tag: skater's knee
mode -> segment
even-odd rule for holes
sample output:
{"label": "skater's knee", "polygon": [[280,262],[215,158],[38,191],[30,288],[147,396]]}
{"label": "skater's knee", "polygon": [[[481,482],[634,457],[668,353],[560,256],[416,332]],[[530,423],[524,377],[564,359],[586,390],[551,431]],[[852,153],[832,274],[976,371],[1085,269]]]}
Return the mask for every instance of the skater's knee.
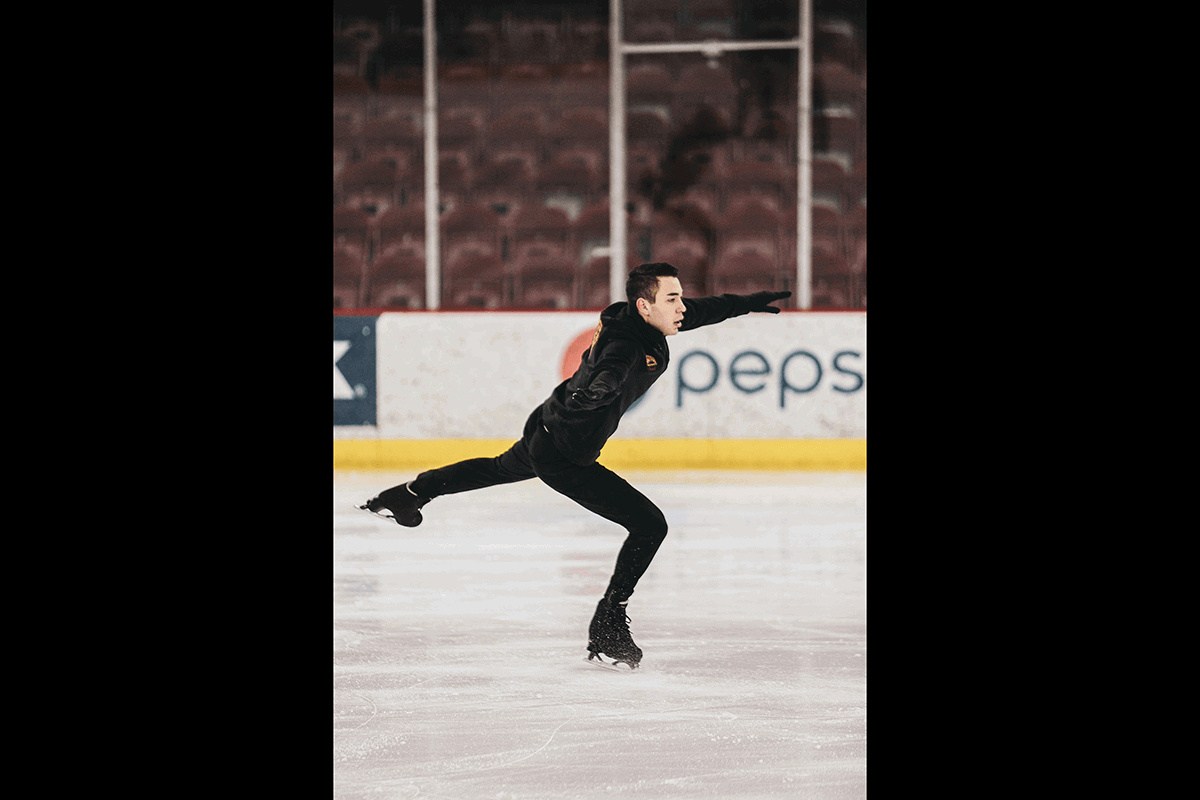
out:
{"label": "skater's knee", "polygon": [[665,539],[668,532],[668,524],[664,514],[659,509],[655,508],[652,513],[649,513],[643,521],[641,534],[660,543]]}

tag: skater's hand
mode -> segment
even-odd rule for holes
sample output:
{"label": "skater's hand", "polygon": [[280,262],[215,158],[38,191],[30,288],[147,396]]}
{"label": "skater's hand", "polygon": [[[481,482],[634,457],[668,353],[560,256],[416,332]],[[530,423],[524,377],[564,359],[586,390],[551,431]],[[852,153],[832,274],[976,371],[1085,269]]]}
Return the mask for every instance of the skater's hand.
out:
{"label": "skater's hand", "polygon": [[595,410],[611,403],[616,396],[617,392],[594,386],[573,392],[570,398],[583,410]]}
{"label": "skater's hand", "polygon": [[777,300],[788,298],[793,294],[789,291],[778,292],[760,291],[746,296],[750,312],[763,312],[776,314],[780,313],[780,309],[768,304]]}
{"label": "skater's hand", "polygon": [[587,385],[572,391],[569,399],[585,410],[594,410],[611,404],[619,395],[628,375],[636,363],[645,356],[630,340],[621,340],[608,345],[600,356],[591,375],[586,376]]}
{"label": "skater's hand", "polygon": [[582,389],[573,391],[570,397],[579,407],[585,410],[594,410],[609,405],[619,394],[622,376],[613,372],[606,371],[594,376],[588,386]]}

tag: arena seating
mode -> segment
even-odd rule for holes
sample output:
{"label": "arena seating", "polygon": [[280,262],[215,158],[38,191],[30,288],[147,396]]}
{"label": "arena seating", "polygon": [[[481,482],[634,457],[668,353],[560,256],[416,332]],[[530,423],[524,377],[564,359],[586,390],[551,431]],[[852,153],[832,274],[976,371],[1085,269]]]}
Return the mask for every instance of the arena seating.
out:
{"label": "arena seating", "polygon": [[[593,251],[608,245],[609,73],[606,18],[546,10],[472,13],[442,47],[446,55],[438,69],[437,172],[443,308],[591,307],[608,304],[608,258]],[[727,53],[723,58],[643,54],[628,58],[625,125],[628,265],[651,259],[671,261],[684,272],[685,294],[794,286],[797,190],[795,63]],[[425,301],[425,178],[420,30],[387,22],[340,19],[335,13],[334,120],[335,307],[422,308]],[[866,200],[866,32],[819,9],[815,28],[812,186],[813,300],[817,308],[865,304]],[[693,41],[737,35],[794,37],[795,19],[737,21],[732,0],[695,0],[682,9],[675,0],[641,0],[627,9],[626,34],[630,42]]]}

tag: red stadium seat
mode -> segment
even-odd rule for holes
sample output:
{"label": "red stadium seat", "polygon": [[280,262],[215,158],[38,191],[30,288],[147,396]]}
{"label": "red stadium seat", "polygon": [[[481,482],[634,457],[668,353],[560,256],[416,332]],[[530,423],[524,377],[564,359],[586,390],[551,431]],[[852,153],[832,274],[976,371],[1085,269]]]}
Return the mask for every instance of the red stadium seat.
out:
{"label": "red stadium seat", "polygon": [[844,252],[845,242],[842,233],[842,218],[837,212],[827,206],[813,205],[811,216],[811,231],[813,248],[838,252]]}
{"label": "red stadium seat", "polygon": [[[583,209],[573,225],[573,240],[575,244],[578,264],[585,264],[595,257],[593,252],[594,248],[607,248],[610,243],[610,204],[606,197],[589,205]],[[626,233],[628,241],[633,241],[637,234],[637,230],[631,215],[626,214]]]}
{"label": "red stadium seat", "polygon": [[626,27],[626,41],[632,43],[660,43],[676,41],[677,27],[672,20],[664,19],[647,19],[638,21],[632,21]]}
{"label": "red stadium seat", "polygon": [[333,102],[334,118],[344,118],[355,132],[360,131],[365,123],[368,115],[370,87],[363,77],[335,73],[333,77]]}
{"label": "red stadium seat", "polygon": [[849,108],[855,118],[860,117],[865,109],[866,95],[866,80],[843,64],[830,60],[813,63],[813,82],[814,104],[817,108],[840,107]]}
{"label": "red stadium seat", "polygon": [[347,165],[342,175],[342,186],[346,204],[351,206],[368,209],[373,209],[372,214],[381,213],[399,201],[400,175],[405,172],[394,158],[384,156]]}
{"label": "red stadium seat", "polygon": [[714,223],[701,213],[696,213],[694,208],[671,207],[654,215],[651,224],[651,260],[661,260],[658,255],[669,250],[686,250],[695,254],[699,258],[707,258],[715,235]]}
{"label": "red stadium seat", "polygon": [[376,96],[376,113],[379,118],[391,117],[419,121],[423,113],[423,104],[424,86],[421,80],[388,76],[381,76],[378,82],[378,90]]}
{"label": "red stadium seat", "polygon": [[370,121],[365,125],[360,138],[364,157],[368,159],[378,156],[393,156],[401,166],[408,167],[423,159],[423,136],[418,127],[410,120],[394,118],[384,118]]}
{"label": "red stadium seat", "polygon": [[579,208],[591,202],[598,200],[602,194],[602,177],[585,158],[563,153],[559,155],[554,162],[542,169],[537,179],[536,187],[543,200],[555,195],[565,196],[573,201]]}
{"label": "red stadium seat", "polygon": [[412,204],[405,206],[394,206],[379,217],[375,222],[378,238],[378,258],[402,253],[414,257],[424,258],[425,250],[425,210],[423,205]]}
{"label": "red stadium seat", "polygon": [[442,256],[446,264],[452,262],[461,251],[469,250],[489,253],[499,258],[502,244],[502,232],[498,216],[489,206],[482,204],[469,204],[445,213],[440,220],[440,228],[442,239]]}
{"label": "red stadium seat", "polygon": [[865,244],[867,237],[867,208],[865,204],[856,207],[844,217],[843,221],[845,240],[845,247],[848,257],[855,253],[861,244]]}
{"label": "red stadium seat", "polygon": [[447,266],[443,273],[443,306],[449,308],[498,308],[508,306],[511,280],[499,256],[478,250],[469,249],[461,252],[452,260],[447,262]]}
{"label": "red stadium seat", "polygon": [[535,196],[536,172],[532,164],[524,158],[514,155],[490,158],[476,175],[475,187],[475,196],[478,201],[491,206],[496,213],[506,216]]}
{"label": "red stadium seat", "polygon": [[[607,125],[608,100],[610,79],[607,62],[602,61],[589,60],[577,63],[564,64],[555,93],[558,106],[562,108],[581,106],[601,111],[605,116]],[[583,47],[594,46],[589,44],[593,34],[589,31],[579,34]],[[579,46],[573,46],[567,57],[578,57],[582,52]],[[607,35],[603,46],[607,49]]]}
{"label": "red stadium seat", "polygon": [[794,217],[788,218],[773,203],[763,199],[750,197],[727,209],[718,221],[718,241],[716,247],[719,254],[732,249],[740,250],[753,249],[769,258],[778,260],[782,254],[785,229],[795,228]]}
{"label": "red stadium seat", "polygon": [[841,153],[850,158],[860,151],[863,138],[859,120],[850,116],[817,114],[813,116],[812,133],[812,144],[815,152],[830,153]]}
{"label": "red stadium seat", "polygon": [[579,107],[566,110],[551,128],[548,137],[549,146],[555,150],[566,150],[580,147],[597,150],[607,155],[609,143],[607,109],[600,107]]}
{"label": "red stadium seat", "polygon": [[577,240],[582,241],[594,239],[607,241],[610,233],[610,203],[605,200],[589,204],[581,213],[574,223]]}
{"label": "red stadium seat", "polygon": [[570,258],[560,251],[540,253],[533,248],[515,263],[515,306],[533,308],[539,307],[562,308],[572,307],[575,303],[577,290],[575,265]]}
{"label": "red stadium seat", "polygon": [[794,172],[797,155],[797,143],[794,129],[795,117],[786,118],[778,109],[768,109],[761,118],[752,118],[748,125],[747,137],[742,140],[744,155],[748,158],[781,164],[790,172]]}
{"label": "red stadium seat", "polygon": [[737,160],[727,166],[722,183],[727,209],[734,205],[734,198],[756,195],[766,198],[777,208],[783,208],[794,204],[797,191],[796,179],[790,164],[773,161],[764,161],[756,157]]}
{"label": "red stadium seat", "polygon": [[361,290],[364,278],[364,259],[356,251],[335,247],[334,254],[333,307],[347,309],[360,307],[361,302]]}
{"label": "red stadium seat", "polygon": [[370,229],[370,218],[366,213],[356,208],[344,207],[338,207],[333,209],[334,243],[335,248],[345,248],[353,251],[361,258],[365,259],[369,253]]}
{"label": "red stadium seat", "polygon": [[720,219],[720,224],[724,230],[776,231],[786,222],[782,210],[767,197],[748,196],[729,206]]}
{"label": "red stadium seat", "polygon": [[846,173],[841,163],[831,159],[816,157],[811,161],[811,171],[812,191],[814,202],[822,202],[826,204],[835,206],[839,211],[845,207],[845,193],[847,182]]}
{"label": "red stadium seat", "polygon": [[546,63],[536,63],[532,60],[503,63],[499,68],[495,83],[495,94],[504,99],[504,105],[510,107],[522,104],[544,104],[552,95],[554,88],[551,72]]}
{"label": "red stadium seat", "polygon": [[492,158],[502,158],[512,155],[519,156],[533,166],[541,162],[545,151],[546,119],[547,114],[543,108],[531,104],[506,110],[489,124],[486,131],[487,151]]}
{"label": "red stadium seat", "polygon": [[776,291],[782,288],[781,272],[776,261],[756,251],[732,252],[721,255],[714,265],[710,287],[713,294],[729,293],[746,294],[758,291]]}
{"label": "red stadium seat", "polygon": [[[610,298],[610,274],[611,262],[609,256],[596,256],[588,259],[578,273],[578,292],[579,300],[577,304],[578,308],[599,309],[607,307],[612,302]],[[626,257],[626,274],[642,262],[637,253],[631,250]]]}
{"label": "red stadium seat", "polygon": [[359,142],[358,133],[354,130],[350,120],[344,117],[334,117],[333,124],[333,145],[335,154],[342,153],[343,161],[347,161]]}
{"label": "red stadium seat", "polygon": [[720,200],[717,188],[707,183],[703,183],[688,188],[675,200],[671,202],[671,206],[680,209],[687,209],[687,213],[694,215],[701,215],[709,220],[717,220],[720,216]]}
{"label": "red stadium seat", "polygon": [[848,263],[841,253],[813,250],[812,255],[812,267],[813,307],[851,307],[852,303],[853,286],[852,275]]}
{"label": "red stadium seat", "polygon": [[723,61],[711,66],[707,63],[693,64],[683,69],[674,85],[674,116],[679,119],[690,119],[700,106],[705,106],[715,111],[726,121],[732,119],[737,109],[738,90],[727,62]]}
{"label": "red stadium seat", "polygon": [[859,245],[853,256],[850,264],[854,289],[854,295],[852,300],[854,307],[866,308],[867,279],[867,243],[864,239]]}
{"label": "red stadium seat", "polygon": [[656,182],[660,179],[662,171],[662,160],[663,154],[661,148],[643,142],[636,145],[630,144],[626,150],[626,176],[628,193],[649,197],[653,194]]}
{"label": "red stadium seat", "polygon": [[659,153],[664,153],[670,133],[670,126],[666,114],[647,110],[629,110],[626,115],[626,133],[627,143],[630,148],[647,147]]}
{"label": "red stadium seat", "polygon": [[484,151],[485,140],[483,134],[484,110],[476,108],[459,108],[439,113],[437,131],[437,135],[439,152],[458,151],[465,153],[470,160],[476,160]]}
{"label": "red stadium seat", "polygon": [[565,67],[595,67],[607,69],[608,46],[609,40],[608,20],[587,15],[569,17],[564,26],[565,30],[561,39],[561,57]]}
{"label": "red stadium seat", "polygon": [[639,2],[631,5],[627,12],[631,20],[650,20],[673,21],[679,14],[681,3],[677,0],[639,0]]}
{"label": "red stadium seat", "polygon": [[474,173],[470,161],[464,153],[452,151],[443,151],[439,158],[438,180],[439,190],[443,202],[451,201],[455,204],[466,202],[471,195],[474,185]]}
{"label": "red stadium seat", "polygon": [[456,47],[453,60],[472,64],[483,65],[492,64],[498,51],[500,36],[500,20],[489,20],[476,17],[465,26],[460,34],[447,44]]}
{"label": "red stadium seat", "polygon": [[684,40],[699,41],[712,38],[723,39],[733,38],[733,28],[735,20],[734,0],[689,0],[688,9],[691,25],[684,29]]}
{"label": "red stadium seat", "polygon": [[559,33],[558,26],[551,22],[533,18],[521,19],[517,18],[502,28],[497,57],[502,64],[524,67],[543,67],[548,63],[559,59]]}
{"label": "red stadium seat", "polygon": [[571,257],[569,245],[571,240],[572,226],[569,217],[562,209],[528,202],[514,213],[505,226],[509,241],[509,258],[519,260],[528,257],[530,249],[535,248],[546,258],[553,253],[556,257],[569,261]]}
{"label": "red stadium seat", "polygon": [[844,220],[844,227],[846,247],[846,254],[853,279],[854,287],[853,303],[857,307],[865,307],[867,260],[866,204],[855,208]]}
{"label": "red stadium seat", "polygon": [[673,77],[666,67],[658,63],[643,62],[630,64],[626,71],[626,101],[628,106],[640,106],[655,107],[664,114],[668,113],[675,98]]}
{"label": "red stadium seat", "polygon": [[865,203],[867,191],[867,164],[865,156],[860,159],[856,159],[852,173],[847,177],[845,195],[848,202],[847,207],[851,209]]}
{"label": "red stadium seat", "polygon": [[492,90],[490,70],[485,64],[456,63],[444,65],[439,68],[438,85],[438,104],[440,110],[448,110],[460,107],[476,109],[490,109],[492,100]]}
{"label": "red stadium seat", "polygon": [[694,296],[704,296],[708,294],[709,272],[709,261],[706,248],[695,247],[693,243],[683,239],[653,250],[651,261],[669,263],[679,271],[679,278],[685,297]]}
{"label": "red stadium seat", "polygon": [[578,299],[576,305],[581,308],[604,308],[610,304],[610,258],[606,256],[598,256],[588,259],[579,271],[577,294]]}
{"label": "red stadium seat", "polygon": [[359,69],[360,47],[358,40],[348,33],[335,31],[333,45],[334,75],[356,75]]}
{"label": "red stadium seat", "polygon": [[866,205],[855,206],[842,220],[842,232],[844,238],[846,257],[853,259],[853,255],[857,252],[860,247],[866,247]]}
{"label": "red stadium seat", "polygon": [[389,307],[410,308],[423,308],[425,304],[426,267],[424,258],[405,253],[398,253],[375,260],[368,270],[368,281],[366,294],[368,307],[377,308]]}
{"label": "red stadium seat", "polygon": [[817,23],[813,33],[813,45],[814,57],[818,62],[835,62],[844,66],[852,72],[857,74],[865,64],[866,57],[859,33],[853,25],[845,22],[831,20]]}

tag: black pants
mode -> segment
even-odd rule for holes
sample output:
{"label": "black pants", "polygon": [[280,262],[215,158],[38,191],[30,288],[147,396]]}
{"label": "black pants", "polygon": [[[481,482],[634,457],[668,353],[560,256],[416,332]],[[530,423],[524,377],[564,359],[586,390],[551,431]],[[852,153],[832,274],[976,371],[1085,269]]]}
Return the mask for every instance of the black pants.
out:
{"label": "black pants", "polygon": [[618,603],[627,600],[654,557],[667,534],[667,523],[664,515],[655,504],[619,476],[598,463],[580,466],[568,461],[555,446],[548,431],[543,427],[539,408],[529,418],[522,438],[500,456],[467,460],[418,474],[410,486],[416,494],[429,498],[537,478],[590,511],[626,528],[628,535],[619,553],[606,595]]}

